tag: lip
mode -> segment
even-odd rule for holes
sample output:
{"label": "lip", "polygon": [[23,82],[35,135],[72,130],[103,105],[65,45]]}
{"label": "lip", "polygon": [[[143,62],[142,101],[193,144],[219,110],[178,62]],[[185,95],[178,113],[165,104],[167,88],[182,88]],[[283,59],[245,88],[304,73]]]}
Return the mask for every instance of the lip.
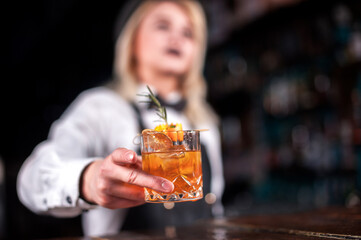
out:
{"label": "lip", "polygon": [[181,57],[182,55],[181,51],[177,49],[173,48],[169,48],[166,50],[166,54],[176,57]]}

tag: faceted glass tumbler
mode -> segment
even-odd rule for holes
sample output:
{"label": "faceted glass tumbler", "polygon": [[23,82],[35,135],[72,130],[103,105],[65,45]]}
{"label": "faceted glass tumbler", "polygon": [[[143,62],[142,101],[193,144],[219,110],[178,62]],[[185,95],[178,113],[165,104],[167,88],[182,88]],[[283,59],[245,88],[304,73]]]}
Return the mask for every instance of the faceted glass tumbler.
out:
{"label": "faceted glass tumbler", "polygon": [[142,166],[143,171],[153,175],[160,176],[174,183],[174,191],[170,193],[159,192],[145,187],[145,201],[153,203],[171,202],[195,201],[203,198],[203,188],[202,167],[200,137],[200,132],[196,130],[168,131],[157,132],[151,130],[147,131],[143,131],[141,138]]}

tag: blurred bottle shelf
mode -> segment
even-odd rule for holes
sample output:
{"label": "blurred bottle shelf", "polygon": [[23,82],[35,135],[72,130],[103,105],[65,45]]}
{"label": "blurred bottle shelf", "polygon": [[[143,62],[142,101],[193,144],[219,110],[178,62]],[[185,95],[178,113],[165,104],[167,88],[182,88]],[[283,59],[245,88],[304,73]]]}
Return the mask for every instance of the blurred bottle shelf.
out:
{"label": "blurred bottle shelf", "polygon": [[[222,118],[222,131],[226,179],[228,186],[246,181],[255,196],[271,198],[276,195],[285,197],[289,192],[295,200],[299,194],[307,193],[316,205],[318,192],[323,192],[327,199],[326,204],[346,202],[348,193],[361,188],[361,1],[332,1],[327,4],[321,1],[304,1],[289,7],[274,11],[245,26],[235,28],[230,37],[217,46],[211,48],[208,54],[205,74],[209,84],[209,100]],[[278,193],[274,195],[261,195],[268,191]],[[238,191],[246,191],[243,187]]]}

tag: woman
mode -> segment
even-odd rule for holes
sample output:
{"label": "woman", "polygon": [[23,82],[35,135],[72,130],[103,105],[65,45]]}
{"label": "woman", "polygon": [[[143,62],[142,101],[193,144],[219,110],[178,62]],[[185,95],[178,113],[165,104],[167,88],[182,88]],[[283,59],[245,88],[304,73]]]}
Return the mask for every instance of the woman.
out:
{"label": "woman", "polygon": [[[211,216],[210,209],[216,215],[222,214],[223,208],[220,202],[223,189],[223,180],[219,136],[213,112],[205,102],[205,84],[202,73],[205,52],[206,32],[205,18],[200,5],[194,1],[142,1],[123,26],[116,43],[114,67],[114,80],[111,87],[100,87],[86,91],[79,96],[58,121],[53,124],[48,139],[37,147],[23,165],[18,177],[18,194],[22,202],[34,212],[50,214],[60,217],[70,217],[83,213],[83,227],[85,235],[95,235],[114,234],[120,229],[164,227],[168,224],[177,225],[188,224],[197,219]],[[156,117],[154,110],[143,104],[139,104],[135,94],[144,92],[146,84],[150,86],[163,102],[170,105],[167,109],[169,122],[181,122],[184,129],[207,128],[211,130],[203,134],[201,138],[205,150],[203,156],[208,156],[203,162],[205,194],[212,191],[218,198],[210,207],[202,200],[192,203],[177,203],[173,210],[168,211],[160,204],[144,204],[144,186],[165,192],[171,192],[174,186],[171,182],[165,179],[147,174],[141,171],[141,157],[136,154],[137,146],[133,144],[134,137],[144,128],[154,128]]]}

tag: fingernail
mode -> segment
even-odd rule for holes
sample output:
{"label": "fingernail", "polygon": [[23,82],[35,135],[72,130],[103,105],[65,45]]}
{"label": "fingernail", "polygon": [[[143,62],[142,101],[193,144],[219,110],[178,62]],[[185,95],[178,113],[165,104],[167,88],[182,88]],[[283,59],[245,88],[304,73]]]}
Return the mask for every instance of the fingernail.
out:
{"label": "fingernail", "polygon": [[132,159],[133,161],[134,155],[135,154],[129,153],[128,153],[126,157],[127,157],[127,159],[131,161]]}
{"label": "fingernail", "polygon": [[164,181],[163,181],[161,185],[163,189],[167,192],[169,192],[173,190],[173,186],[170,182]]}

